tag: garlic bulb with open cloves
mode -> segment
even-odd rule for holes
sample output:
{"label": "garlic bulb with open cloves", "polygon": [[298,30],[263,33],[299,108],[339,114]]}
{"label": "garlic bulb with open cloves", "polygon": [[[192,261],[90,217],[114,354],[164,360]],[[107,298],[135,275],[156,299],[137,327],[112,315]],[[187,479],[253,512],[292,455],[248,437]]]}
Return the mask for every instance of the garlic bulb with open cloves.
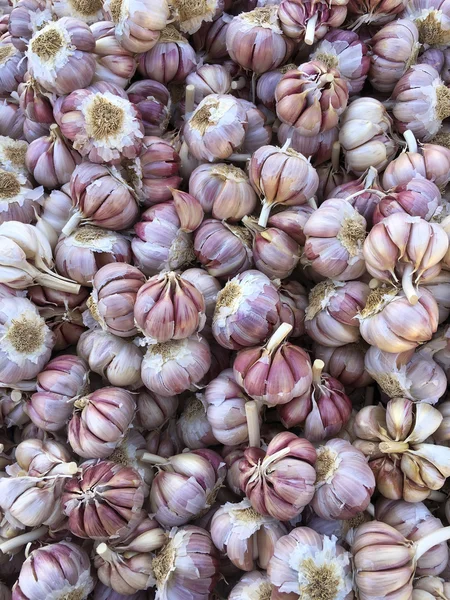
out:
{"label": "garlic bulb with open cloves", "polygon": [[360,410],[355,419],[354,430],[358,439],[353,444],[369,457],[369,464],[375,475],[378,491],[387,498],[394,500],[403,499],[409,502],[418,502],[427,498],[433,490],[440,490],[450,473],[450,448],[427,442],[428,438],[437,430],[443,419],[438,410],[425,403],[416,404],[404,398],[396,398],[388,402],[386,409],[382,406],[368,406]]}
{"label": "garlic bulb with open cloves", "polygon": [[309,46],[323,38],[330,28],[339,27],[345,20],[347,13],[347,5],[348,0],[332,0],[328,1],[320,0],[282,0],[280,3],[279,16],[283,32],[289,37],[301,42]]}

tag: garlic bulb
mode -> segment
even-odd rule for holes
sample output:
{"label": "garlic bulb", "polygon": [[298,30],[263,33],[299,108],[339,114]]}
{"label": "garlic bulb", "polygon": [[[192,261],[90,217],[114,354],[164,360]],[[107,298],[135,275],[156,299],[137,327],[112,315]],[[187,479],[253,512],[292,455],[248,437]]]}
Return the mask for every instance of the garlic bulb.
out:
{"label": "garlic bulb", "polygon": [[317,475],[315,486],[316,491],[311,503],[311,507],[318,516],[327,519],[350,519],[362,512],[368,507],[372,495],[375,489],[375,479],[364,455],[361,451],[355,448],[347,441],[340,439],[333,439],[318,447],[315,467]]}
{"label": "garlic bulb", "polygon": [[52,9],[58,18],[69,16],[74,17],[89,24],[92,24],[102,20],[104,16],[103,11],[103,0],[68,0],[67,2],[64,0],[53,0],[52,5]]}
{"label": "garlic bulb", "polygon": [[339,27],[345,20],[347,13],[347,1],[333,0],[329,2],[309,0],[299,2],[298,0],[282,0],[280,3],[279,16],[283,32],[288,36],[304,43],[309,46],[323,38],[329,29],[333,27]]}
{"label": "garlic bulb", "polygon": [[46,24],[35,33],[31,39],[26,54],[30,73],[47,91],[60,95],[69,94],[75,90],[84,88],[90,84],[95,70],[95,59],[94,55],[95,45],[94,37],[87,24],[78,19],[70,17],[63,17],[57,21]]}
{"label": "garlic bulb", "polygon": [[28,224],[35,221],[36,214],[44,200],[44,191],[42,186],[33,189],[32,185],[26,175],[14,169],[14,171],[0,166],[0,223],[11,221],[18,221]]}
{"label": "garlic bulb", "polygon": [[55,260],[58,271],[83,285],[91,286],[96,273],[103,265],[115,262],[131,262],[131,253],[129,241],[119,233],[88,225],[77,229],[68,236],[61,235],[55,249]]}
{"label": "garlic bulb", "polygon": [[87,157],[91,162],[117,164],[124,158],[133,159],[137,157],[141,149],[144,130],[140,115],[123,90],[115,85],[104,82],[99,82],[88,88],[76,90],[67,96],[60,96],[56,102],[54,110],[55,118],[64,136],[73,142],[73,148],[79,152],[83,157]]}
{"label": "garlic bulb", "polygon": [[129,99],[138,109],[141,113],[145,136],[160,136],[165,133],[168,126],[170,117],[171,99],[168,89],[162,84],[151,79],[145,79],[147,80],[137,81],[127,88],[127,94]]}
{"label": "garlic bulb", "polygon": [[[91,539],[103,541],[123,537],[139,523],[141,516],[141,509],[145,500],[146,487],[139,474],[132,468],[119,465],[107,460],[91,460],[81,464],[79,474],[67,481],[62,498],[63,513],[68,516],[67,527],[76,536],[85,539]],[[125,494],[121,494],[121,490],[127,490]]]}
{"label": "garlic bulb", "polygon": [[121,45],[128,51],[134,53],[142,53],[152,48],[158,40],[161,30],[166,26],[169,16],[169,7],[166,0],[105,0],[103,5],[105,13],[115,25],[115,35]]}
{"label": "garlic bulb", "polygon": [[62,541],[38,548],[32,551],[23,564],[18,579],[13,588],[13,597],[25,600],[32,600],[51,595],[57,600],[61,600],[65,597],[71,597],[87,598],[94,588],[96,579],[91,575],[90,559],[88,553],[79,546],[65,541]]}
{"label": "garlic bulb", "polygon": [[122,388],[110,387],[105,387],[85,396],[81,395],[74,401],[74,414],[68,426],[68,442],[76,454],[85,458],[106,458],[112,453],[123,438],[134,417],[136,407],[133,395]]}
{"label": "garlic bulb", "polygon": [[196,391],[202,379],[209,369],[211,362],[211,354],[208,343],[205,339],[198,335],[193,336],[179,340],[170,341],[149,346],[143,359],[141,373],[144,384],[150,391],[165,396],[171,396],[182,393],[187,390]]}
{"label": "garlic bulb", "polygon": [[179,400],[178,396],[161,396],[151,392],[143,388],[140,392],[136,399],[137,407],[137,415],[140,425],[146,430],[150,431],[161,428],[170,418],[175,416],[178,408]]}
{"label": "garlic bulb", "polygon": [[311,600],[316,597],[318,592],[324,595],[330,600],[349,600],[353,599],[352,584],[352,573],[350,561],[351,556],[343,547],[336,543],[336,538],[320,535],[308,527],[299,527],[279,539],[275,545],[274,554],[268,565],[268,576],[279,598],[287,596],[293,599],[300,598]]}
{"label": "garlic bulb", "polygon": [[102,267],[96,274],[93,281],[93,290],[88,302],[91,317],[106,331],[120,337],[130,337],[136,334],[137,330],[134,320],[134,308],[138,291],[145,282],[145,276],[136,267],[123,263],[112,263]]}
{"label": "garlic bulb", "polygon": [[288,532],[286,526],[272,517],[261,515],[255,511],[247,498],[238,503],[226,503],[217,510],[213,516],[211,523],[211,537],[218,550],[226,553],[231,562],[240,569],[244,571],[253,571],[257,565],[262,569],[266,569],[273,554],[275,546],[278,540]]}
{"label": "garlic bulb", "polygon": [[20,381],[34,378],[42,369],[49,359],[53,348],[55,337],[46,324],[44,319],[40,317],[38,310],[34,304],[25,298],[18,297],[0,298],[0,327],[2,343],[0,353],[0,379],[3,384],[13,384]]}
{"label": "garlic bulb", "polygon": [[91,370],[100,375],[113,386],[137,388],[142,385],[140,373],[142,361],[142,351],[138,346],[127,340],[100,329],[93,329],[83,333],[79,339],[77,346],[77,353],[88,363]]}

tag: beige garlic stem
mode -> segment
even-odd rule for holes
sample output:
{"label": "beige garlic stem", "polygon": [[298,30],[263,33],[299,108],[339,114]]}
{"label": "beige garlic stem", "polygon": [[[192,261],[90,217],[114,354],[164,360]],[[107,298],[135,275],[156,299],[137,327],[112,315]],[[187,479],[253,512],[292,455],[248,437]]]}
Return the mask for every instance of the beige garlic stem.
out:
{"label": "beige garlic stem", "polygon": [[227,159],[227,160],[237,162],[245,162],[249,160],[250,160],[251,156],[250,154],[236,154],[232,153]]}
{"label": "beige garlic stem", "polygon": [[273,205],[270,202],[269,204],[265,198],[263,201],[261,212],[259,217],[258,224],[259,225],[263,227],[266,227],[269,216]]}
{"label": "beige garlic stem", "polygon": [[247,421],[248,430],[249,438],[249,447],[253,447],[260,448],[260,437],[259,418],[259,414],[258,407],[255,401],[248,401],[245,405],[245,410]]}
{"label": "beige garlic stem", "polygon": [[316,359],[313,364],[312,367],[313,382],[317,385],[321,385],[321,382],[322,372],[325,366],[325,363],[321,360],[320,359]]}
{"label": "beige garlic stem", "polygon": [[443,493],[444,492],[434,491],[434,490],[430,492],[430,494],[427,499],[436,502],[445,502],[447,499],[447,494]]}
{"label": "beige garlic stem", "polygon": [[237,81],[233,81],[231,85],[231,89],[235,90],[239,90],[244,88],[246,84],[246,79],[242,76],[240,77],[239,77]]}
{"label": "beige garlic stem", "polygon": [[162,465],[167,463],[168,459],[142,450],[136,452],[136,456],[140,461],[145,462],[146,462],[157,465],[160,464]]}
{"label": "beige garlic stem", "polygon": [[271,337],[267,343],[266,347],[267,353],[271,354],[271,353],[275,351],[279,346],[291,332],[293,328],[290,324],[286,323],[282,323]]}
{"label": "beige garlic stem", "polygon": [[195,102],[194,103],[195,93],[195,87],[193,84],[189,84],[186,86],[185,103],[185,113],[186,115],[190,115],[194,110]]}
{"label": "beige garlic stem", "polygon": [[407,146],[408,152],[413,153],[417,153],[418,149],[417,142],[413,133],[411,130],[406,130],[403,135],[404,138],[407,144]]}
{"label": "beige garlic stem", "polygon": [[18,390],[13,390],[10,396],[12,401],[15,403],[19,402],[22,398],[22,393]]}
{"label": "beige garlic stem", "polygon": [[402,278],[402,287],[405,294],[410,304],[413,305],[417,304],[419,298],[412,281],[412,276],[414,269],[412,264],[407,264],[405,267]]}
{"label": "beige garlic stem", "polygon": [[381,284],[380,281],[375,278],[374,278],[369,281],[369,288],[372,290],[379,288]]}
{"label": "beige garlic stem", "polygon": [[415,559],[416,563],[428,550],[441,543],[450,539],[450,527],[445,527],[430,534],[426,536],[417,542],[416,543],[416,548]]}
{"label": "beige garlic stem", "polygon": [[383,453],[389,454],[394,453],[403,453],[409,449],[409,444],[405,442],[393,441],[386,442],[381,442],[379,445],[379,450]]}
{"label": "beige garlic stem", "polygon": [[375,180],[378,175],[378,173],[377,169],[372,166],[370,166],[367,174],[364,181],[364,187],[365,189],[369,189],[373,184]]}
{"label": "beige garlic stem", "polygon": [[317,210],[318,207],[317,204],[315,197],[309,198],[307,204],[312,208],[315,210]]}
{"label": "beige garlic stem", "polygon": [[7,541],[0,544],[0,552],[5,554],[23,546],[30,542],[37,540],[44,536],[48,531],[48,527],[42,526],[38,528],[15,537]]}
{"label": "beige garlic stem", "polygon": [[97,547],[96,550],[97,554],[98,554],[107,562],[111,562],[113,559],[113,554],[109,547],[104,543],[100,543]]}
{"label": "beige garlic stem", "polygon": [[305,36],[304,40],[307,45],[312,45],[314,42],[315,32],[315,28],[318,17],[318,12],[316,11],[315,13],[308,21],[306,29]]}
{"label": "beige garlic stem", "polygon": [[77,210],[70,218],[62,230],[62,233],[67,236],[69,235],[77,228],[83,217],[81,213]]}
{"label": "beige garlic stem", "polygon": [[334,142],[332,148],[331,161],[332,169],[334,172],[338,171],[340,164],[340,156],[341,146],[339,141],[335,141],[337,142]]}
{"label": "beige garlic stem", "polygon": [[35,276],[35,283],[43,286],[57,291],[61,291],[76,294],[78,294],[80,290],[80,285],[65,279],[60,278],[56,276],[44,273],[41,273]]}
{"label": "beige garlic stem", "polygon": [[375,506],[371,503],[370,502],[366,509],[366,511],[370,516],[375,517]]}

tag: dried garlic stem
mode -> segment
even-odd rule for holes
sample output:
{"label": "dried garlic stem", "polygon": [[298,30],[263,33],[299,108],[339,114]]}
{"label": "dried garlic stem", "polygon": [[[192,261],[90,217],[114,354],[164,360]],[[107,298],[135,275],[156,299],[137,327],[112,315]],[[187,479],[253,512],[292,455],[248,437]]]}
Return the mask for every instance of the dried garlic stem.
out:
{"label": "dried garlic stem", "polygon": [[406,264],[402,278],[402,286],[403,290],[411,305],[417,304],[419,298],[412,281],[412,277],[414,269],[412,264]]}
{"label": "dried garlic stem", "polygon": [[37,540],[45,535],[48,531],[48,527],[42,525],[40,528],[27,532],[21,535],[15,537],[7,541],[0,544],[0,552],[7,553],[12,551],[25,545],[30,542]]}
{"label": "dried garlic stem", "polygon": [[312,365],[313,383],[317,385],[321,385],[321,380],[322,372],[325,366],[325,364],[322,360],[318,359],[316,359]]}
{"label": "dried garlic stem", "polygon": [[248,401],[245,405],[245,410],[249,435],[249,446],[260,448],[260,435],[259,420],[258,407],[255,401]]}

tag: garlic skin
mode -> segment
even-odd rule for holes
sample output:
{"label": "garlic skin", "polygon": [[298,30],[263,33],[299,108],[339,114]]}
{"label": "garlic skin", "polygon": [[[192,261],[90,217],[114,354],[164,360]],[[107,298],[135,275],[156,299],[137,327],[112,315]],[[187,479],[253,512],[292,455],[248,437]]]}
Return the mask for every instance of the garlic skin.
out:
{"label": "garlic skin", "polygon": [[354,432],[358,439],[354,442],[354,446],[361,450],[369,458],[369,465],[374,472],[378,491],[385,497],[392,500],[402,499],[408,502],[417,502],[425,500],[433,490],[439,490],[443,485],[450,469],[450,449],[444,446],[437,446],[425,441],[437,430],[443,419],[438,410],[425,403],[416,404],[404,398],[396,398],[389,401],[386,408],[380,406],[369,406],[360,410],[355,419]]}
{"label": "garlic skin", "polygon": [[59,190],[52,190],[50,194],[44,196],[41,211],[37,221],[36,226],[41,232],[45,234],[53,250],[54,249],[62,232],[62,229],[66,224],[69,219],[72,206],[72,201],[70,197],[70,189],[67,183]]}
{"label": "garlic skin", "polygon": [[396,16],[404,10],[405,6],[405,0],[349,0],[348,5],[349,13],[355,17],[357,17],[353,24],[354,27],[357,28],[365,24],[383,25],[394,20]]}
{"label": "garlic skin", "polygon": [[97,545],[94,563],[100,581],[109,586],[121,597],[129,597],[139,590],[145,590],[155,585],[152,566],[153,552],[163,546],[166,541],[166,535],[155,520],[148,517],[143,512],[140,524],[125,538],[112,543]]}
{"label": "garlic skin", "polygon": [[136,235],[132,240],[131,245],[135,263],[145,275],[156,276],[162,271],[169,271],[181,269],[192,261],[194,257],[192,243],[192,235],[181,230],[181,223],[173,201],[155,205],[142,213],[141,220],[134,227]]}
{"label": "garlic skin", "polygon": [[414,21],[419,31],[420,41],[425,48],[432,47],[440,48],[445,45],[450,37],[450,22],[448,10],[445,0],[436,0],[431,3],[424,2],[423,0],[414,0],[407,3],[401,16]]}
{"label": "garlic skin", "polygon": [[308,203],[300,206],[291,206],[283,210],[279,210],[271,214],[268,220],[269,227],[279,229],[285,233],[301,246],[304,246],[306,241],[306,237],[304,233],[304,228],[308,220],[315,210]]}
{"label": "garlic skin", "polygon": [[[368,51],[368,47],[360,39],[357,33],[340,29],[333,29],[328,32],[317,46],[313,54],[309,55],[311,60],[318,61],[335,66],[347,83],[349,94],[352,95],[359,93],[363,88],[370,66],[370,59],[367,55]],[[344,7],[333,6],[334,10]]]}
{"label": "garlic skin", "polygon": [[34,33],[47,23],[52,20],[52,11],[50,2],[47,0],[23,0],[11,9],[8,24],[8,29],[13,43],[20,51],[24,52],[27,48],[27,44]]}
{"label": "garlic skin", "polygon": [[177,189],[172,189],[173,200],[178,217],[179,217],[181,228],[183,232],[192,233],[201,225],[204,217],[204,212],[199,201],[195,197],[188,193]]}
{"label": "garlic skin", "polygon": [[279,313],[281,309],[279,295],[274,284],[263,274],[255,270],[249,270],[228,281],[224,288],[218,293],[216,306],[212,322],[212,332],[217,342],[223,347],[236,350],[261,343],[269,337],[280,324]]}
{"label": "garlic skin", "polygon": [[154,429],[147,434],[145,438],[147,451],[154,455],[164,458],[169,458],[174,455],[180,453],[184,448],[184,444],[179,436],[175,418],[171,418],[161,429]]}
{"label": "garlic skin", "polygon": [[194,85],[195,89],[194,96],[194,104],[197,105],[208,95],[212,93],[219,94],[226,94],[231,90],[232,78],[230,71],[224,66],[217,64],[199,64],[196,69],[187,75],[186,80],[186,85]]}
{"label": "garlic skin", "polygon": [[267,6],[262,8],[257,8],[249,12],[244,12],[233,18],[227,29],[226,38],[226,45],[228,53],[232,60],[247,70],[251,70],[259,75],[282,65],[291,55],[295,46],[293,41],[284,36],[278,16],[278,6]]}
{"label": "garlic skin", "polygon": [[186,280],[196,287],[199,292],[201,292],[205,301],[205,307],[206,323],[203,330],[205,335],[210,332],[212,319],[216,307],[217,297],[218,294],[222,288],[221,283],[214,277],[208,274],[204,269],[198,268],[191,268],[181,272],[181,278]]}
{"label": "garlic skin", "polygon": [[150,508],[158,522],[165,527],[181,526],[193,520],[208,510],[215,501],[217,493],[225,478],[226,472],[225,466],[220,456],[212,450],[206,449],[200,449],[170,457],[167,461],[169,467],[166,472],[163,463],[154,480],[150,492]]}
{"label": "garlic skin", "polygon": [[168,535],[168,541],[154,559],[152,564],[156,581],[157,594],[163,600],[177,600],[186,592],[197,600],[208,600],[219,578],[219,559],[218,554],[211,540],[210,534],[205,530],[192,525],[179,528],[172,528]]}
{"label": "garlic skin", "polygon": [[137,200],[133,191],[123,178],[118,170],[113,167],[107,167],[87,162],[83,162],[74,169],[70,178],[70,194],[73,204],[70,219],[63,229],[64,235],[70,235],[79,223],[89,223],[109,230],[118,231],[130,228],[137,220],[139,216],[139,209]]}
{"label": "garlic skin", "polygon": [[[314,495],[316,453],[311,443],[290,432],[284,432],[274,436],[268,446],[266,452],[258,448],[250,447],[245,450],[243,459],[239,462],[240,476],[240,486],[251,503],[252,507],[260,514],[271,516],[283,522],[291,520],[298,516],[311,501]],[[289,484],[285,485],[286,476],[289,480]]]}
{"label": "garlic skin", "polygon": [[318,516],[325,519],[351,519],[366,509],[370,502],[371,497],[375,489],[375,478],[363,453],[344,440],[340,439],[334,439],[329,441],[324,445],[318,447],[315,468],[317,473],[316,490],[311,506]]}
{"label": "garlic skin", "polygon": [[141,53],[150,50],[158,40],[161,30],[166,26],[170,13],[168,4],[166,0],[105,0],[103,4],[104,11],[109,19],[114,22],[115,28],[115,35],[120,44],[128,51],[134,53]]}
{"label": "garlic skin", "polygon": [[326,131],[321,132],[316,135],[304,135],[296,128],[285,123],[281,123],[277,133],[279,143],[285,145],[290,138],[292,149],[308,158],[316,168],[331,159],[333,146],[338,140],[339,134],[339,128],[335,127]]}
{"label": "garlic skin", "polygon": [[365,359],[365,367],[367,371],[379,385],[382,391],[390,398],[403,397],[415,402],[425,402],[429,404],[436,404],[445,393],[447,388],[447,379],[444,371],[431,357],[410,351],[397,354],[382,351],[372,345],[366,354]]}
{"label": "garlic skin", "polygon": [[133,420],[136,408],[133,396],[124,389],[113,387],[105,387],[85,396],[81,395],[74,401],[74,414],[68,426],[68,441],[75,453],[84,458],[107,458],[115,449],[122,440]]}
{"label": "garlic skin", "polygon": [[137,407],[137,417],[140,425],[146,430],[150,431],[161,428],[169,419],[175,416],[178,409],[179,401],[178,396],[161,396],[151,392],[143,388],[140,392],[136,399]]}
{"label": "garlic skin", "polygon": [[392,137],[392,121],[383,104],[374,98],[362,97],[352,101],[340,119],[339,141],[344,152],[346,168],[358,176],[363,174],[372,165],[379,172],[383,171],[397,152],[398,144]]}
{"label": "garlic skin", "polygon": [[222,279],[233,277],[253,267],[253,254],[251,248],[251,234],[246,228],[228,224],[215,219],[206,219],[194,234],[194,250],[196,258],[200,262],[210,275]]}
{"label": "garlic skin", "polygon": [[395,87],[391,97],[394,103],[393,112],[397,130],[403,134],[407,129],[411,130],[419,141],[430,141],[441,129],[442,121],[450,115],[449,100],[449,93],[447,88],[434,67],[426,64],[418,64],[413,66],[404,74]]}
{"label": "garlic skin", "polygon": [[346,109],[349,95],[347,83],[336,69],[330,68],[319,60],[302,63],[297,69],[289,71],[282,77],[276,88],[275,95],[277,116],[282,122],[292,126],[302,135],[309,137],[331,130],[337,126],[340,116]]}
{"label": "garlic skin", "polygon": [[135,73],[137,66],[137,60],[134,54],[125,49],[115,37],[115,28],[113,22],[103,20],[104,16],[102,15],[91,24],[90,28],[95,40],[95,53],[96,65],[92,83],[103,81],[114,84],[119,87],[125,89]]}
{"label": "garlic skin", "polygon": [[355,180],[349,173],[347,180],[329,191],[326,198],[340,198],[345,199],[367,220],[368,229],[371,229],[373,225],[373,217],[377,206],[380,201],[380,192],[384,193],[378,178],[377,170],[369,168],[362,176]]}
{"label": "garlic skin", "polygon": [[310,337],[316,342],[325,346],[336,347],[356,342],[359,338],[359,322],[356,314],[365,306],[370,290],[368,285],[360,281],[350,282],[334,282],[330,280],[326,280],[313,287],[309,295],[309,303],[305,313],[305,328]]}
{"label": "garlic skin", "polygon": [[397,83],[410,66],[415,63],[420,49],[419,33],[415,24],[407,19],[399,19],[386,25],[376,32],[371,41],[372,53],[370,60],[370,68],[368,80],[375,89],[388,94],[393,91]]}
{"label": "garlic skin", "polygon": [[44,201],[44,191],[42,186],[34,188],[26,175],[19,172],[5,169],[0,166],[0,224],[9,221],[18,221],[28,224],[36,220],[36,214],[39,210],[41,205]]}
{"label": "garlic skin", "polygon": [[246,112],[242,104],[232,96],[227,94],[210,94],[200,103],[186,122],[183,129],[184,137],[190,152],[196,158],[203,161],[214,162],[220,159],[229,158],[233,152],[237,152],[243,144],[247,128],[247,117]]}
{"label": "garlic skin", "polygon": [[205,339],[197,334],[187,338],[149,346],[142,362],[141,374],[144,385],[152,392],[165,396],[174,396],[187,390],[196,391],[202,379],[209,369],[211,362],[211,354],[208,343]]}
{"label": "garlic skin", "polygon": [[189,179],[189,193],[198,199],[204,211],[215,219],[236,222],[245,216],[251,214],[256,206],[256,194],[250,184],[249,179],[244,171],[234,166],[222,163],[211,164],[201,164],[193,171]]}
{"label": "garlic skin", "polygon": [[48,362],[44,369],[37,376],[36,392],[32,394],[26,408],[27,413],[34,424],[45,431],[59,431],[66,425],[72,413],[74,400],[77,396],[82,395],[87,387],[89,379],[89,372],[87,363],[81,357],[69,355],[61,355]]}
{"label": "garlic skin", "polygon": [[93,290],[88,302],[91,317],[106,331],[123,338],[134,336],[138,331],[134,321],[134,308],[138,291],[145,282],[145,277],[141,271],[134,266],[123,263],[112,263],[102,267],[96,274],[93,281]]}
{"label": "garlic skin", "polygon": [[183,33],[194,34],[200,29],[201,25],[215,21],[223,12],[224,8],[224,4],[223,0],[206,0],[206,1],[194,6],[184,0],[174,0],[171,6],[173,11],[176,24]]}
{"label": "garlic skin", "polygon": [[434,440],[438,443],[446,442],[450,439],[449,428],[450,402],[447,400],[439,404],[437,408],[443,417],[443,419],[441,423],[436,431],[433,436]]}
{"label": "garlic skin", "polygon": [[[377,502],[375,508],[375,518],[393,527],[400,533],[407,538],[415,542],[435,531],[442,529],[443,525],[440,519],[436,518],[421,501],[412,504],[401,500],[389,500],[381,498]],[[421,556],[417,562],[416,569],[416,576],[435,576],[440,574],[445,568],[448,562],[449,554],[448,544],[444,542],[436,545]]]}
{"label": "garlic skin", "polygon": [[272,589],[269,579],[266,573],[262,571],[251,571],[242,575],[236,585],[232,589],[228,597],[228,600],[264,600],[271,593]]}
{"label": "garlic skin", "polygon": [[[133,468],[121,466],[106,460],[91,460],[80,464],[80,473],[66,482],[65,488],[62,498],[63,511],[68,517],[68,529],[77,537],[102,541],[113,540],[124,536],[139,523],[146,492],[146,486],[138,473]],[[126,489],[126,494],[120,491]]]}
{"label": "garlic skin", "polygon": [[111,385],[121,387],[139,388],[142,384],[140,372],[142,361],[142,351],[138,346],[127,340],[100,329],[84,331],[79,340],[77,346],[77,354],[83,358],[88,363],[91,370],[100,375]]}
{"label": "garlic skin", "polygon": [[166,132],[169,123],[171,103],[171,98],[168,89],[162,84],[152,79],[148,79],[135,82],[128,87],[126,91],[129,99],[138,109],[141,114],[143,123],[145,136],[160,136]]}
{"label": "garlic skin", "polygon": [[87,88],[74,91],[67,96],[61,96],[55,103],[54,112],[55,118],[64,136],[73,142],[73,148],[94,163],[118,164],[124,159],[133,159],[137,157],[141,149],[144,135],[144,128],[139,113],[133,104],[129,101],[125,92],[114,84],[103,82],[98,82]]}
{"label": "garlic skin", "polygon": [[172,83],[183,83],[188,75],[196,68],[197,61],[194,50],[185,37],[172,25],[167,25],[161,32],[158,40],[152,49],[139,56],[138,71],[143,77],[153,79],[165,85]]}
{"label": "garlic skin", "polygon": [[26,118],[23,124],[23,134],[30,143],[41,136],[49,135],[49,128],[55,121],[53,114],[53,106],[50,100],[51,94],[38,84],[38,82],[27,73],[25,76],[25,81],[19,85],[17,92],[19,96],[19,104]]}
{"label": "garlic skin", "polygon": [[267,575],[275,589],[276,598],[303,598],[307,600],[312,600],[316,595],[318,590],[322,590],[330,600],[349,600],[353,599],[352,582],[352,574],[350,562],[351,555],[341,546],[336,543],[336,538],[320,535],[308,527],[298,527],[279,539],[275,545],[274,554],[269,563]]}
{"label": "garlic skin", "polygon": [[39,373],[50,358],[55,340],[54,335],[41,317],[35,305],[26,298],[18,297],[0,298],[0,337],[2,341],[0,353],[0,379],[3,384],[13,384],[23,380],[32,379]]}
{"label": "garlic skin", "polygon": [[441,596],[446,596],[450,593],[449,584],[445,579],[431,576],[419,578],[414,581],[414,588],[412,594],[412,600],[433,600],[438,598]]}
{"label": "garlic skin", "polygon": [[285,341],[286,336],[290,333],[292,327],[284,322],[274,333],[265,345],[241,350],[236,356],[233,366],[233,370],[236,381],[246,392],[250,397],[259,402],[272,406],[286,403],[306,393],[310,388],[312,381],[311,363],[308,354],[301,348]]}
{"label": "garlic skin", "polygon": [[26,61],[24,60],[24,56],[13,44],[10,36],[1,37],[0,44],[0,74],[1,78],[0,87],[0,94],[7,95],[17,90],[18,86],[23,80],[27,67]]}
{"label": "garlic skin", "polygon": [[383,351],[396,353],[410,350],[431,339],[438,326],[438,307],[431,293],[422,287],[417,288],[418,302],[412,305],[404,293],[392,287],[382,286],[371,291],[365,307],[359,314],[361,336],[368,343]]}
{"label": "garlic skin", "polygon": [[55,261],[58,272],[66,277],[70,277],[82,285],[91,287],[95,275],[100,268],[106,264],[117,262],[131,263],[130,243],[126,238],[117,232],[89,225],[78,228],[68,236],[61,235],[55,249]]}
{"label": "garlic skin", "polygon": [[220,375],[211,381],[206,388],[205,393],[205,401],[207,405],[207,410],[206,415],[212,429],[212,432],[219,443],[231,446],[235,446],[248,441],[248,428],[245,410],[245,406],[248,398],[236,382],[233,373],[232,369],[225,369]]}
{"label": "garlic skin", "polygon": [[265,229],[256,224],[256,220],[251,217],[244,217],[243,222],[252,235],[253,239],[253,258],[255,263],[255,267],[271,279],[282,280],[290,276],[298,264],[300,257],[300,247],[292,238],[283,231],[273,227]]}
{"label": "garlic skin", "polygon": [[65,541],[62,541],[38,548],[32,551],[23,564],[17,581],[12,590],[13,598],[23,600],[35,600],[46,596],[61,600],[65,597],[87,598],[94,588],[96,580],[91,574],[91,565],[88,553],[79,546]]}
{"label": "garlic skin", "polygon": [[305,204],[313,197],[317,190],[319,181],[316,170],[303,155],[289,148],[279,148],[272,146],[261,146],[251,157],[249,165],[249,176],[250,182],[257,193],[263,198],[261,215],[258,223],[265,228],[271,209],[279,205],[288,206],[297,206]]}
{"label": "garlic skin", "polygon": [[306,239],[304,250],[304,259],[316,272],[325,277],[339,281],[358,279],[366,270],[363,254],[363,245],[366,235],[366,220],[347,201],[342,199],[333,198],[325,201],[311,216],[304,227]]}
{"label": "garlic skin", "polygon": [[135,323],[138,329],[145,337],[145,342],[151,344],[162,343],[187,338],[202,330],[206,319],[205,312],[205,304],[203,296],[192,284],[184,280],[172,270],[152,277],[138,290],[134,307]]}
{"label": "garlic skin", "polygon": [[[30,75],[36,79],[40,85],[50,92],[59,95],[69,94],[75,90],[84,88],[90,84],[95,70],[95,58],[93,53],[95,49],[95,39],[87,24],[75,18],[69,17],[63,17],[57,21],[48,23],[34,34],[29,43],[26,53]],[[82,69],[78,66],[82,60]]]}
{"label": "garlic skin", "polygon": [[280,317],[281,321],[292,325],[293,329],[291,335],[294,338],[302,336],[305,331],[304,321],[305,317],[305,313],[308,303],[306,291],[302,285],[296,281],[285,281],[278,288],[281,306],[280,313]]}
{"label": "garlic skin", "polygon": [[252,571],[258,566],[262,569],[266,569],[273,554],[276,542],[288,532],[286,526],[272,517],[258,514],[251,505],[247,498],[237,504],[228,502],[219,508],[213,516],[211,523],[211,536],[214,543],[220,552],[226,552],[229,559],[235,566],[244,571]]}
{"label": "garlic skin", "polygon": [[[414,573],[414,559],[415,551],[414,544],[392,527],[379,521],[373,521],[360,525],[356,531],[354,541],[351,548],[355,567],[355,582],[363,600],[375,600],[379,593],[383,594],[385,597],[412,598],[412,585]],[[376,587],[380,591],[375,591]]]}

